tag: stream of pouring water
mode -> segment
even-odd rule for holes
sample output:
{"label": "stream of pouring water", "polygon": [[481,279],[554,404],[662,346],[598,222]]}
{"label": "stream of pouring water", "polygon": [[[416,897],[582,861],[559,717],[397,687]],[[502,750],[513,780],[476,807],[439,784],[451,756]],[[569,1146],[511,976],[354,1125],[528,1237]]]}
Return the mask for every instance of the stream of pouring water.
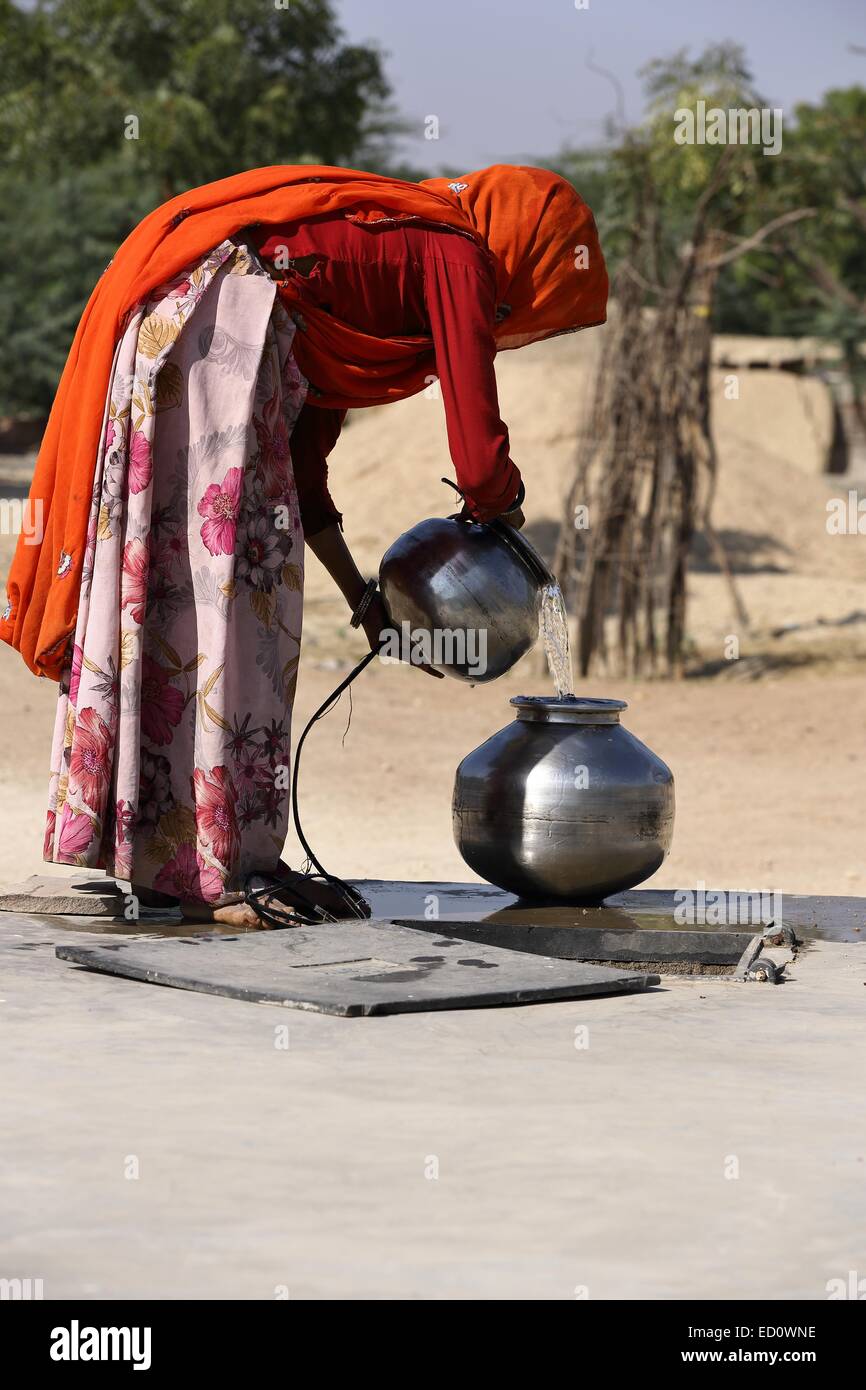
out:
{"label": "stream of pouring water", "polygon": [[550,672],[559,698],[574,697],[574,680],[569,642],[567,614],[563,595],[558,582],[542,587],[540,602],[540,624]]}

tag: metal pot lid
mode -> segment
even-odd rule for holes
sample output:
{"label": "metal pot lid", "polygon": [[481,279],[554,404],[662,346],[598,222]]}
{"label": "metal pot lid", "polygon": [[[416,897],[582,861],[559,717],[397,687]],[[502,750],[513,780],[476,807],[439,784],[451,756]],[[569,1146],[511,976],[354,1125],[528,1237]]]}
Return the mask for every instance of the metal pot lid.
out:
{"label": "metal pot lid", "polygon": [[627,702],[615,699],[599,699],[570,696],[519,696],[511,697],[510,704],[516,707],[518,719],[541,722],[566,722],[580,724],[615,724],[619,722],[620,713],[628,707]]}

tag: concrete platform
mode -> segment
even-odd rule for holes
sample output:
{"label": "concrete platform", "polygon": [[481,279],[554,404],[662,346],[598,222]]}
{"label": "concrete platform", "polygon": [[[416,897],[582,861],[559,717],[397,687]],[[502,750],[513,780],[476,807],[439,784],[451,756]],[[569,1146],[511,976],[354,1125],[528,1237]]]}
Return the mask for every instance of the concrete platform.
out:
{"label": "concrete platform", "polygon": [[398,1016],[369,1022],[298,1013],[89,974],[60,963],[53,953],[59,941],[105,941],[105,933],[10,915],[0,920],[0,1024],[4,1071],[0,1151],[0,1276],[44,1279],[45,1297],[333,1298],[824,1298],[828,1280],[866,1275],[866,1119],[862,1102],[865,955],[855,943],[813,940],[789,968],[780,988],[674,975],[649,994],[503,1010]]}

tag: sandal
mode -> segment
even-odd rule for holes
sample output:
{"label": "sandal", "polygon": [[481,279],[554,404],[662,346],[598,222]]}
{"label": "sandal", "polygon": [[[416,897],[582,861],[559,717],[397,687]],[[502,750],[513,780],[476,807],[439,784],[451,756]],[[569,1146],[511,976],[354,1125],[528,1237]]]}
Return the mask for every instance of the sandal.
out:
{"label": "sandal", "polygon": [[293,870],[280,861],[274,873],[249,875],[244,892],[227,895],[221,904],[211,906],[203,902],[185,901],[180,904],[183,916],[189,920],[218,922],[237,928],[280,928],[370,918],[371,907],[357,890],[340,880]]}

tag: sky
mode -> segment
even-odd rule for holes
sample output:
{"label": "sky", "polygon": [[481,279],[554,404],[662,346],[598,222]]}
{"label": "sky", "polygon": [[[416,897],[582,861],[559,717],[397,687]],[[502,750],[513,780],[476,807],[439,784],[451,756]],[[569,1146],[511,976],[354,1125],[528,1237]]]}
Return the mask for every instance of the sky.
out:
{"label": "sky", "polygon": [[[760,93],[787,114],[797,102],[817,100],[828,88],[866,83],[866,5],[863,0],[643,0],[578,0],[589,8],[578,9],[574,0],[335,0],[347,37],[374,41],[386,52],[386,68],[400,111],[412,120],[419,133],[404,145],[406,155],[421,166],[460,172],[502,160],[550,156],[565,144],[591,144],[601,135],[605,118],[614,108],[612,85],[586,63],[614,72],[624,91],[626,119],[638,120],[643,107],[638,69],[651,58],[664,57],[685,46],[695,55],[708,43],[732,38],[744,45]],[[438,117],[439,139],[424,139],[425,117]]]}

